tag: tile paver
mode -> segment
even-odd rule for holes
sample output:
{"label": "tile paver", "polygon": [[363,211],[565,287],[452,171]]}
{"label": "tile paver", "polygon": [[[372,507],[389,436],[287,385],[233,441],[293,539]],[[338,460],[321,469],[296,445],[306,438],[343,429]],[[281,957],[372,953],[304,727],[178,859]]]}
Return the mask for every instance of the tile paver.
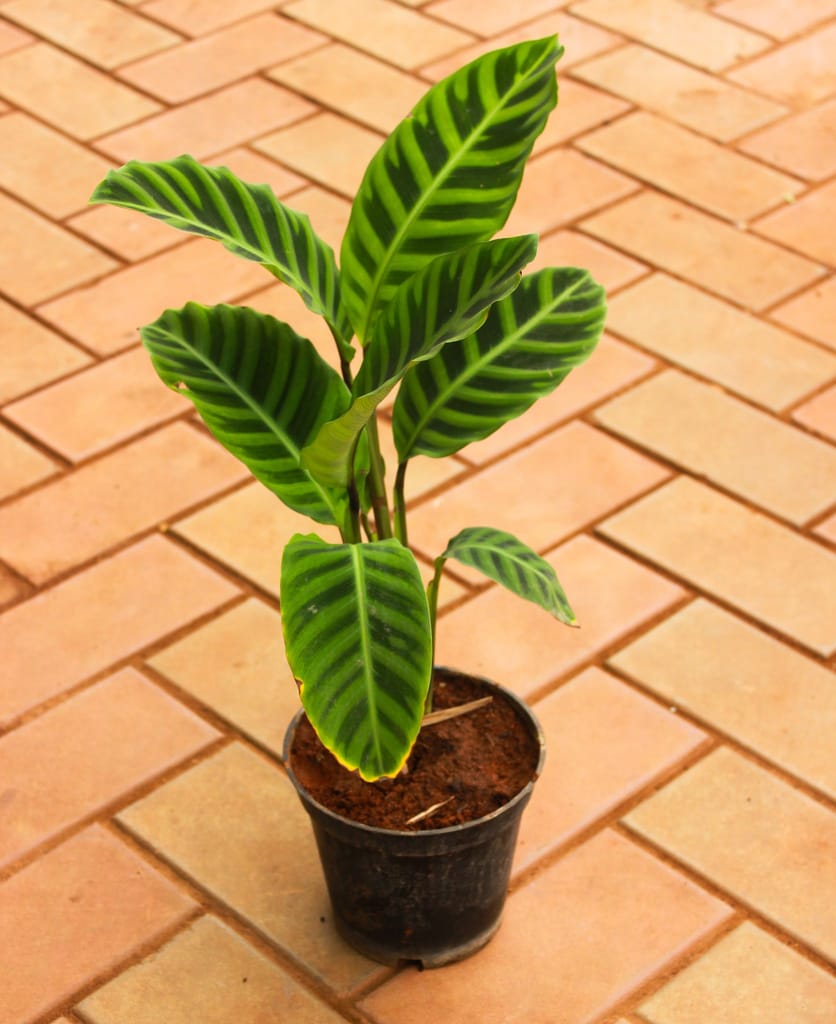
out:
{"label": "tile paver", "polygon": [[160,1020],[170,1024],[229,1024],[279,1024],[290,1019],[299,1024],[340,1024],[344,1019],[226,925],[212,917],[204,916],[164,946],[153,958],[128,970],[81,1002],[78,1009],[91,1024],[157,1024]]}
{"label": "tile paver", "polygon": [[[832,210],[836,177],[835,0],[190,0],[0,0],[0,447],[0,935],[0,1024],[230,1024],[445,1021],[540,1024],[831,1024],[836,1005],[824,962],[836,954],[832,917],[834,624],[836,312]],[[531,412],[450,460],[414,459],[406,483],[421,571],[459,525],[494,521],[540,547],[556,569],[582,624],[575,631],[466,570],[447,574],[441,590],[438,660],[501,680],[535,701],[548,736],[547,768],[524,819],[506,921],[495,942],[467,963],[437,972],[386,971],[353,953],[335,936],[307,821],[279,763],[284,727],[299,699],[283,656],[277,596],[282,544],[295,531],[315,528],[245,476],[196,421],[185,398],[162,387],[139,344],[138,327],[186,301],[246,303],[293,324],[335,366],[334,339],[291,288],[215,244],[119,208],[85,204],[106,168],[131,158],[170,158],[184,151],[270,187],[338,250],[353,194],[372,152],[432,83],[489,49],[555,33],[561,38],[560,105],[536,143],[509,230],[545,231],[531,271],[547,265],[587,267],[608,292],[608,330],[592,358]],[[389,397],[380,430],[384,459],[394,469]]]}
{"label": "tile paver", "polygon": [[836,797],[836,765],[832,756],[832,738],[836,724],[836,697],[829,672],[812,660],[711,603],[700,599],[683,609],[611,657],[610,664],[667,701],[698,717],[831,797]]}
{"label": "tile paver", "polygon": [[219,736],[213,728],[131,669],[126,669],[75,696],[0,739],[0,770],[9,795],[4,806],[15,822],[0,838],[0,866],[5,864],[106,806],[127,792],[187,758]]}
{"label": "tile paver", "polygon": [[420,1024],[427,1019],[454,1020],[459,1024],[518,1024],[554,1020],[557,1007],[561,1024],[584,1024],[603,1015],[648,977],[723,921],[729,912],[726,906],[620,837],[605,831],[542,873],[510,900],[500,932],[481,956],[440,971],[420,974],[414,970],[402,973],[374,993],[362,1004],[380,1024]]}
{"label": "tile paver", "polygon": [[91,982],[101,971],[112,970],[143,945],[161,937],[195,911],[195,903],[99,825],[95,825],[67,841],[4,882],[0,891],[0,923],[3,935],[15,937],[0,962],[0,989],[4,996],[0,1009],[1,1024],[29,1024]]}
{"label": "tile paver", "polygon": [[641,1016],[650,1024],[699,1024],[704,1020],[722,1019],[729,1024],[783,1024],[787,1021],[796,1021],[800,1024],[824,1024],[836,1014],[836,980],[762,930],[746,922],[721,941],[695,963],[687,968],[641,1007]]}
{"label": "tile paver", "polygon": [[[769,518],[742,505],[690,477],[682,475],[599,526],[600,532],[712,593],[819,654],[827,655],[836,650],[836,555]],[[769,564],[769,573],[759,571],[760,564]]]}
{"label": "tile paver", "polygon": [[625,821],[633,829],[768,918],[814,950],[832,959],[836,951],[836,923],[830,910],[836,897],[836,862],[830,854],[836,841],[836,820],[825,807],[727,748],[715,751],[626,816]]}
{"label": "tile paver", "polygon": [[682,467],[799,526],[828,509],[836,496],[836,451],[829,446],[706,383],[701,383],[675,370],[667,370],[596,410],[596,419],[618,435]]}
{"label": "tile paver", "polygon": [[[611,330],[657,355],[719,384],[732,391],[773,411],[780,411],[825,384],[836,375],[836,360],[829,353],[688,284],[663,274],[655,274],[626,289],[610,300],[608,322]],[[794,327],[791,316],[776,312],[775,317]],[[670,308],[675,309],[681,314],[671,319]]]}

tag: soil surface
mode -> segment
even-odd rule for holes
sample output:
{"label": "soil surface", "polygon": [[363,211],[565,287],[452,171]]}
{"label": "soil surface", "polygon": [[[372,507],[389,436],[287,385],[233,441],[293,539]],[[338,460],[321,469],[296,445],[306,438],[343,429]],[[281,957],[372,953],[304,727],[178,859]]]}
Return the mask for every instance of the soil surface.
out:
{"label": "soil surface", "polygon": [[[492,813],[516,795],[534,777],[540,749],[512,705],[496,695],[489,704],[449,720],[423,727],[404,771],[397,778],[368,783],[344,767],[324,748],[306,718],[302,718],[289,756],[297,779],[316,801],[337,814],[376,827],[407,831],[435,829],[461,824]],[[434,711],[456,706],[492,693],[467,676],[456,676],[435,682]],[[417,823],[409,824],[409,819],[442,802],[442,806]]]}

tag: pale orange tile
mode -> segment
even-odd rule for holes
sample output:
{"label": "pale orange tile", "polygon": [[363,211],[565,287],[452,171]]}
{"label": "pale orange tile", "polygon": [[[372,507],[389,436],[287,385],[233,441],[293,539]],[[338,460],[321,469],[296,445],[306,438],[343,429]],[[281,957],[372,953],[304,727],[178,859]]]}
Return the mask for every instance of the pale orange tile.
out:
{"label": "pale orange tile", "polygon": [[[219,1021],[271,1024],[283,1017],[297,1024],[341,1024],[344,1018],[315,996],[281,967],[214,917],[204,916],[151,957],[124,972],[79,1003],[79,1010],[90,1024],[154,1024],[189,1024]],[[207,984],[206,964],[211,964],[211,984]]]}
{"label": "pale orange tile", "polygon": [[818,525],[816,529],[816,533],[825,539],[836,545],[836,513]]}
{"label": "pale orange tile", "polygon": [[530,803],[523,817],[514,866],[515,873],[523,870],[594,823],[692,753],[706,740],[705,734],[652,701],[647,700],[600,668],[590,668],[536,704],[534,709],[546,736],[547,754],[544,771],[536,784]]}
{"label": "pale orange tile", "polygon": [[803,107],[829,96],[836,88],[836,70],[832,57],[836,43],[836,24],[832,23],[795,42],[788,43],[730,73],[729,78],[742,85],[763,93],[780,101]]}
{"label": "pale orange tile", "polygon": [[6,53],[16,49],[19,49],[34,42],[35,38],[29,33],[6,22],[0,22],[0,54]]}
{"label": "pale orange tile", "polygon": [[59,46],[103,68],[110,69],[178,43],[181,37],[157,24],[108,0],[86,0],[81,8],[62,0],[12,0],[3,5],[3,15],[22,25]]}
{"label": "pale orange tile", "polygon": [[[421,68],[421,76],[437,82],[486,52],[527,40],[557,34],[565,52],[558,65],[558,76],[579,62],[612,48],[621,41],[618,36],[586,21],[574,17],[563,11],[557,11],[489,39],[464,48],[454,55]],[[517,9],[509,5],[508,10]]]}
{"label": "pale orange tile", "polygon": [[792,415],[794,420],[824,436],[836,443],[836,384],[794,410]]}
{"label": "pale orange tile", "polygon": [[[489,525],[515,533],[527,544],[540,552],[666,479],[670,471],[584,424],[572,422],[416,508],[411,517],[410,540],[427,557],[435,558],[444,550],[448,539],[466,526]],[[474,572],[465,575],[469,579],[483,580]],[[536,481],[536,486],[524,486],[523,481]]]}
{"label": "pale orange tile", "polygon": [[0,768],[7,790],[6,810],[11,825],[0,837],[0,863],[6,864],[96,812],[190,756],[219,737],[219,733],[130,668],[82,692],[0,739]]}
{"label": "pale orange tile", "polygon": [[260,78],[250,78],[227,87],[219,91],[168,110],[139,124],[98,139],[96,145],[103,152],[118,159],[166,160],[185,152],[200,159],[218,151],[244,143],[254,136],[293,122],[313,112],[313,106],[298,95]]}
{"label": "pale orange tile", "polygon": [[203,626],[153,656],[148,663],[177,686],[277,756],[281,756],[285,729],[300,705],[297,686],[286,661],[279,613],[259,600],[251,598]]}
{"label": "pale orange tile", "polygon": [[[211,504],[175,524],[176,533],[274,596],[278,598],[281,560],[281,552],[294,533],[308,533],[313,530],[325,540],[337,541],[339,537],[336,528],[313,524],[309,519],[285,506],[276,496],[260,483],[253,483]],[[247,523],[246,530],[241,529],[241,523]],[[265,552],[271,552],[271,557],[265,557]]]}
{"label": "pale orange tile", "polygon": [[731,750],[720,748],[631,812],[624,820],[630,827],[821,954],[831,959],[836,951],[836,926],[831,909],[836,898],[836,860],[831,856],[836,838],[836,819],[824,806]]}
{"label": "pale orange tile", "polygon": [[519,418],[505,425],[491,436],[464,449],[462,455],[470,462],[482,464],[579,414],[586,408],[651,372],[657,364],[652,360],[610,337],[605,335],[588,361],[573,370],[552,394],[540,400]]}
{"label": "pale orange tile", "polygon": [[269,941],[286,951],[334,989],[347,990],[380,974],[381,968],[352,950],[339,939],[334,928],[309,819],[287,777],[278,766],[235,743],[162,786],[118,815],[121,823],[148,843],[158,854],[240,916]]}
{"label": "pale orange tile", "polygon": [[14,160],[0,162],[0,183],[2,187],[53,218],[61,219],[84,207],[95,185],[110,169],[110,163],[23,113],[12,113],[0,119],[0,151],[14,154]]}
{"label": "pale orange tile", "polygon": [[439,619],[437,662],[508,684],[523,697],[530,698],[561,676],[581,666],[653,617],[659,615],[685,597],[685,591],[638,563],[587,536],[580,536],[549,553],[548,558],[565,590],[580,624],[575,630],[560,623],[535,606],[496,586]]}
{"label": "pale orange tile", "polygon": [[160,109],[159,104],[72,56],[46,43],[39,43],[0,57],[0,95],[63,131],[80,139],[87,140],[152,114]]}
{"label": "pale orange tile", "polygon": [[819,284],[771,311],[769,316],[785,325],[836,349],[836,284],[836,276],[832,276]]}
{"label": "pale orange tile", "polygon": [[801,177],[818,181],[826,179],[836,171],[836,99],[796,114],[750,136],[739,145],[742,150]]}
{"label": "pale orange tile", "polygon": [[547,149],[567,141],[603,123],[607,123],[629,109],[629,105],[623,101],[568,77],[561,77],[559,84],[559,100],[557,109],[552,112],[542,133],[536,141],[533,152],[535,156]]}
{"label": "pale orange tile", "polygon": [[309,119],[258,139],[254,144],[255,148],[319,183],[353,199],[368,164],[383,142],[383,136],[331,112],[323,112]]}
{"label": "pale orange tile", "polygon": [[[455,458],[432,459],[428,458],[418,458],[411,461],[406,475],[405,492],[408,508],[412,507],[413,502],[427,492],[440,487],[466,471],[466,465]],[[385,463],[387,484],[391,487],[398,465],[398,459],[390,420],[381,418],[378,428],[381,451]]]}
{"label": "pale orange tile", "polygon": [[811,192],[796,202],[762,218],[753,226],[755,230],[769,238],[795,249],[812,258],[836,267],[836,180]]}
{"label": "pale orange tile", "polygon": [[[832,739],[836,726],[836,696],[829,671],[784,644],[705,600],[699,599],[610,657],[609,663],[667,701],[730,736],[768,760],[832,797],[836,795],[836,765],[832,756]],[[684,650],[690,651],[687,660],[681,656]]]}
{"label": "pale orange tile", "polygon": [[14,575],[8,570],[4,566],[0,565],[0,608],[13,604],[24,599],[30,591],[30,588],[18,577]]}
{"label": "pale orange tile", "polygon": [[65,290],[80,285],[117,267],[116,261],[13,199],[0,194],[0,230],[3,244],[0,248],[0,288],[10,296],[27,305],[43,301]]}
{"label": "pale orange tile", "polygon": [[281,60],[296,56],[327,42],[327,38],[288,19],[271,13],[264,13],[231,26],[220,31],[120,68],[119,77],[169,103],[176,104],[229,84],[266,68]]}
{"label": "pale orange tile", "polygon": [[576,143],[581,150],[657,187],[680,197],[710,212],[736,222],[748,220],[790,199],[803,190],[803,184],[796,179],[772,170],[753,160],[645,111],[638,111],[585,136]]}
{"label": "pale orange tile", "polygon": [[717,5],[715,9],[717,14],[779,39],[785,39],[797,34],[836,14],[836,0],[728,0]]}
{"label": "pale orange tile", "polygon": [[[836,375],[836,359],[828,353],[759,318],[754,317],[691,286],[662,274],[656,274],[623,291],[609,302],[608,322],[611,329],[631,341],[774,411],[782,410],[829,381]],[[676,318],[669,315],[671,308],[678,311]]]}
{"label": "pale orange tile", "polygon": [[28,487],[59,471],[61,467],[5,426],[0,423],[0,498],[5,498],[24,488]]}
{"label": "pale orange tile", "polygon": [[750,922],[745,922],[678,975],[641,1006],[642,1017],[650,1024],[701,1024],[705,1021],[723,1020],[725,1024],[785,1024],[790,1021],[824,1024],[836,1015],[836,981],[819,967]]}
{"label": "pale orange tile", "polygon": [[573,266],[588,269],[594,280],[603,286],[606,292],[616,290],[646,274],[649,270],[645,265],[577,231],[563,229],[552,233],[540,239],[536,257],[528,267],[526,272],[549,266]]}
{"label": "pale orange tile", "polygon": [[690,478],[681,476],[619,513],[599,527],[600,532],[739,609],[824,657],[836,650],[836,556],[814,542]]}
{"label": "pale orange tile", "polygon": [[211,166],[225,166],[243,181],[252,184],[268,184],[276,195],[280,197],[297,192],[308,183],[305,178],[281,166],[273,159],[242,146],[211,155],[205,162]]}
{"label": "pale orange tile", "polygon": [[763,36],[721,19],[679,0],[584,0],[573,5],[573,12],[585,18],[710,71],[719,71],[744,58],[760,52],[769,47],[769,40]]}
{"label": "pale orange tile", "polygon": [[387,133],[408,114],[426,90],[426,86],[412,76],[339,43],[334,44],[279,65],[269,72],[270,77],[325,106],[330,107],[379,131]]}
{"label": "pale orange tile", "polygon": [[113,445],[130,439],[134,434],[179,415],[193,407],[189,401],[165,386],[154,371],[147,352],[142,348],[135,348],[6,407],[4,414],[28,432],[73,462],[85,459]]}
{"label": "pale orange tile", "polygon": [[238,591],[225,580],[160,537],[149,538],[6,611],[0,618],[0,646],[6,653],[0,665],[0,724],[5,722],[158,640],[235,597]]}
{"label": "pale orange tile", "polygon": [[33,582],[41,583],[235,484],[250,476],[245,467],[205,434],[183,423],[167,426],[5,506],[0,512],[0,553],[7,563]]}
{"label": "pale orange tile", "polygon": [[466,1024],[505,1024],[510,1021],[541,1021],[559,1019],[562,1024],[583,1024],[601,1018],[627,996],[726,919],[730,908],[623,838],[607,830],[546,869],[510,898],[499,934],[479,955],[441,970],[419,974],[414,968],[400,973],[364,1000],[361,1007],[381,1024],[423,1024],[428,1019]]}
{"label": "pale orange tile", "polygon": [[654,192],[644,192],[582,222],[583,228],[592,234],[664,269],[668,269],[748,308],[758,310],[775,302],[817,279],[824,272],[820,266],[767,241],[736,230],[728,224],[675,200]]}
{"label": "pale orange tile", "polygon": [[0,403],[5,401],[89,364],[91,360],[89,356],[0,298]]}
{"label": "pale orange tile", "polygon": [[483,37],[492,37],[529,21],[558,7],[566,6],[570,0],[518,0],[513,4],[509,4],[503,0],[439,0],[428,5],[426,9],[430,15]]}
{"label": "pale orange tile", "polygon": [[354,0],[349,6],[341,0],[294,0],[282,7],[283,12],[348,44],[405,69],[413,69],[461,48],[472,42],[473,36],[428,17],[417,11],[411,11],[387,0]]}
{"label": "pale orange tile", "polygon": [[715,386],[701,383],[674,370],[666,370],[595,410],[595,418],[612,431],[671,462],[799,526],[827,510],[836,498],[836,449],[727,394]]}
{"label": "pale orange tile", "polygon": [[203,0],[152,0],[143,4],[143,14],[172,27],[188,36],[200,36],[236,22],[251,15],[275,9],[277,5],[277,0],[226,0],[221,4],[208,4]]}
{"label": "pale orange tile", "polygon": [[84,236],[102,248],[129,262],[137,262],[182,242],[183,236],[164,223],[137,211],[113,206],[97,205],[69,219],[67,223],[75,232]]}
{"label": "pale orange tile", "polygon": [[[193,239],[138,265],[123,269],[86,288],[80,288],[39,308],[39,313],[48,321],[102,355],[118,352],[139,341],[138,327],[156,320],[166,307],[179,308],[190,300],[210,304],[232,301],[270,280],[272,276],[260,265],[233,255],[219,243],[208,239]],[[182,234],[170,228],[176,238],[184,238]]]}
{"label": "pale orange tile", "polygon": [[102,974],[114,972],[139,948],[161,938],[196,910],[196,905],[183,893],[99,825],[91,827],[25,868],[0,886],[0,926],[3,935],[15,937],[0,960],[0,989],[4,997],[0,1009],[1,1024],[15,1024],[42,1018]]}
{"label": "pale orange tile", "polygon": [[637,191],[639,185],[633,180],[570,149],[559,148],[547,152],[532,160],[527,167],[514,207],[502,231],[502,235],[509,236],[530,233],[543,233],[572,222],[598,208]]}
{"label": "pale orange tile", "polygon": [[780,104],[739,87],[637,43],[632,43],[581,65],[573,72],[575,76],[613,92],[639,106],[656,112],[712,138],[726,142],[776,119],[787,110]]}

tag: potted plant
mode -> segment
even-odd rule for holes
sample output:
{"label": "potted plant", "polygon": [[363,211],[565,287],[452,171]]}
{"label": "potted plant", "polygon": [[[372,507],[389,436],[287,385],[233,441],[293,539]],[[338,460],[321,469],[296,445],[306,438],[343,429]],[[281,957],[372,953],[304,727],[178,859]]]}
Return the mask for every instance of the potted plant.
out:
{"label": "potted plant", "polygon": [[[190,398],[210,432],[289,508],[340,531],[338,544],[311,534],[293,536],[283,552],[280,597],[286,651],[304,706],[288,731],[285,763],[314,824],[339,929],[358,949],[387,962],[410,957],[431,966],[468,955],[491,937],[501,914],[519,819],[544,755],[535,718],[515,696],[494,685],[432,668],[438,591],[445,562],[456,559],[572,625],[574,617],[551,565],[512,535],[487,527],[464,529],[438,557],[428,587],[408,542],[405,476],[412,457],[443,458],[492,433],[556,387],[593,350],[604,324],[604,293],[584,269],[552,268],[521,276],[537,249],[537,236],[495,238],[514,204],[527,158],[557,99],[555,65],[563,50],[553,36],[488,53],[432,87],[373,157],[354,201],[337,268],[334,252],[316,235],[307,217],[283,205],[266,185],[244,184],[225,168],[204,166],[188,156],[155,163],[132,162],[108,174],[91,199],[139,210],[183,230],[212,238],[298,291],[308,308],[324,318],[336,343],[340,373],[287,324],[244,307],[185,305],[141,329],[142,340],[162,381]],[[381,402],[398,387],[390,419],[399,460],[389,492],[377,431]],[[491,783],[470,805],[457,745],[469,737],[476,781]],[[415,787],[420,812],[399,817],[408,802]],[[428,769],[441,797],[419,788]]]}

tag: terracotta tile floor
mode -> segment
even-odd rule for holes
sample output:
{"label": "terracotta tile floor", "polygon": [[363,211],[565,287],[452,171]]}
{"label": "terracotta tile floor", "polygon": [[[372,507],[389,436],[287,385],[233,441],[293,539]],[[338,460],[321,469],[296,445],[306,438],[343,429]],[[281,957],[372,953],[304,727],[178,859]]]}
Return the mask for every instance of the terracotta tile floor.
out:
{"label": "terracotta tile floor", "polygon": [[[0,1024],[663,1024],[832,1024],[836,1019],[836,554],[836,0],[0,0]],[[562,575],[583,627],[571,632],[464,572],[441,593],[440,657],[504,681],[536,704],[552,749],[521,834],[505,923],[494,943],[468,962],[431,973],[381,968],[345,947],[334,932],[307,821],[285,778],[278,751],[296,699],[278,631],[278,547],[301,524],[206,437],[184,402],[158,385],[138,344],[137,325],[186,300],[247,302],[291,321],[325,352],[328,339],[294,295],[209,241],[188,240],[130,213],[84,205],[96,178],[125,158],[165,158],[187,150],[271,186],[336,244],[368,155],[430,83],[487,48],[557,30],[568,50],[560,68],[563,102],[537,147],[511,228],[543,232],[539,263],[588,265],[610,292],[609,333],[593,359],[530,415],[449,462],[418,465],[410,483],[416,548],[427,559],[459,525],[490,518],[536,544]]]}

